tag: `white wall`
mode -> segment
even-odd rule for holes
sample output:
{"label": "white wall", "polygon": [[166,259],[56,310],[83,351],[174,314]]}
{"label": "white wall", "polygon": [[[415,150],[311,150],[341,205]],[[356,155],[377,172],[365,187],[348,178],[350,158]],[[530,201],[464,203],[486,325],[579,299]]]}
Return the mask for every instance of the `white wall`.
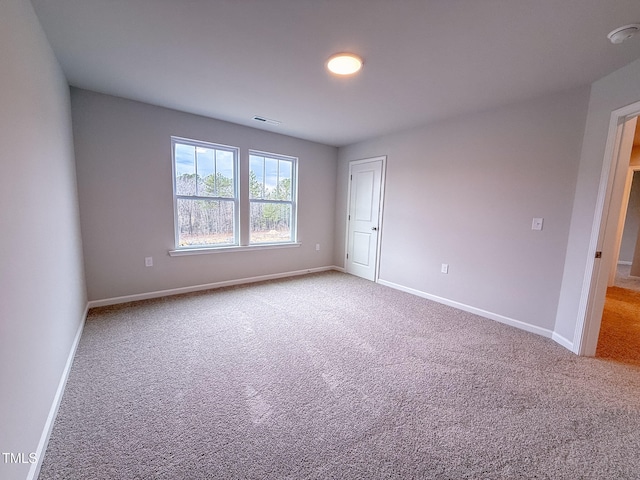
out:
{"label": "white wall", "polygon": [[[335,217],[335,184],[337,161],[337,148],[220,121],[83,90],[72,89],[72,106],[82,229],[89,300],[97,300],[314,268],[332,266]],[[170,257],[167,252],[174,247],[174,225],[172,191],[171,135],[241,147],[241,158],[249,148],[299,157],[298,237],[303,246],[296,248]],[[153,256],[154,267],[145,267],[144,259]],[[314,250],[317,243],[321,246],[319,251]]]}
{"label": "white wall", "polygon": [[[596,205],[600,180],[602,172],[610,119],[613,111],[631,104],[640,100],[640,59],[592,84],[576,189],[571,220],[571,224],[561,292],[556,321],[555,332],[573,343],[577,327],[581,295],[588,286],[585,277],[589,280],[591,272],[587,272],[590,259],[589,244],[596,214]],[[604,293],[600,302],[598,308],[602,308],[604,300]]]}
{"label": "white wall", "polygon": [[[388,155],[381,256],[380,276],[383,280],[531,325],[550,334],[554,327],[565,254],[581,144],[587,109],[589,89],[582,88],[424,127],[341,148],[339,152],[338,209],[335,264],[343,265],[348,161],[381,155]],[[544,217],[543,231],[531,231],[532,217]],[[440,274],[441,263],[449,263],[449,275]]]}
{"label": "white wall", "polygon": [[633,175],[633,179],[629,196],[629,201],[625,218],[625,221],[618,262],[632,262],[634,256],[640,223],[640,172],[636,171]]}
{"label": "white wall", "polygon": [[[82,322],[86,304],[71,127],[68,87],[29,2],[22,0],[1,0],[0,7],[0,158],[3,182],[0,192],[0,265],[1,271],[0,308],[0,452],[28,454],[36,450],[76,333]],[[0,477],[4,479],[25,479],[30,464],[7,464],[0,457]]]}

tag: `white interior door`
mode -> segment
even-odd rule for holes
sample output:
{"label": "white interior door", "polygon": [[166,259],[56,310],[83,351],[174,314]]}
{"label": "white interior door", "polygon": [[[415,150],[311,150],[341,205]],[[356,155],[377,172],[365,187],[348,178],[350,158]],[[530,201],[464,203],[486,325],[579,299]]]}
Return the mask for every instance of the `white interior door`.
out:
{"label": "white interior door", "polygon": [[384,158],[377,158],[369,160],[353,162],[350,165],[349,203],[347,232],[346,267],[347,272],[375,282],[377,273],[378,255],[381,221],[381,211],[383,188]]}

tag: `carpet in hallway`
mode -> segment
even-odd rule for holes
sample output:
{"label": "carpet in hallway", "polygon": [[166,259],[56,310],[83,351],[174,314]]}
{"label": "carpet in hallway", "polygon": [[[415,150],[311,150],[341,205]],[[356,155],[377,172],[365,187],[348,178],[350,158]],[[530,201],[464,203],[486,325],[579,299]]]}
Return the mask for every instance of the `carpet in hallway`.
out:
{"label": "carpet in hallway", "polygon": [[596,354],[597,357],[640,366],[640,292],[614,286],[608,288],[606,298]]}

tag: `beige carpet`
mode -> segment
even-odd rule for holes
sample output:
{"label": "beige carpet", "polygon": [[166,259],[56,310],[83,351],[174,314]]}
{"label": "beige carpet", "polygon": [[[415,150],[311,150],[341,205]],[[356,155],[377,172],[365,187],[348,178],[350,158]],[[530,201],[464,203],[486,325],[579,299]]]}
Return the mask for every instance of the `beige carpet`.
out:
{"label": "beige carpet", "polygon": [[39,479],[267,479],[290,480],[333,479],[638,479],[640,467],[640,367],[574,355],[553,341],[348,275],[332,272],[92,310],[87,320],[45,456]]}

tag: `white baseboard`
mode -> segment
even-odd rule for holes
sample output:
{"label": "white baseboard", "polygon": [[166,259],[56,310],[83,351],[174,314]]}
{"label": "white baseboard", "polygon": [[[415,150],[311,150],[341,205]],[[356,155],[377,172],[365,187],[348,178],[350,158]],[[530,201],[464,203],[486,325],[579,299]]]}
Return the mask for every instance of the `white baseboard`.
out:
{"label": "white baseboard", "polygon": [[628,266],[632,265],[632,262],[628,261],[618,261],[617,264],[620,265],[630,265]]}
{"label": "white baseboard", "polygon": [[326,266],[295,271],[244,278],[185,287],[150,292],[91,301],[89,303],[89,308],[112,305],[136,301],[175,295],[213,289],[251,283],[296,276],[332,270],[345,271],[339,267],[333,266]]}
{"label": "white baseboard", "polygon": [[547,338],[552,338],[553,332],[547,329],[501,315],[448,299],[434,295],[387,281],[379,279],[377,283],[399,290],[446,305],[493,320],[533,333],[540,335]]}
{"label": "white baseboard", "polygon": [[34,480],[38,478],[46,449],[60,405],[71,368],[82,333],[90,306],[87,304],[80,324],[78,328],[70,349],[65,366],[62,373],[48,416],[44,425],[42,434],[36,450],[36,455],[37,461],[32,463],[27,476],[27,480]]}
{"label": "white baseboard", "polygon": [[574,343],[570,341],[561,335],[555,332],[553,332],[552,339],[557,343],[561,345],[571,351],[575,353],[573,347],[574,349]]}

